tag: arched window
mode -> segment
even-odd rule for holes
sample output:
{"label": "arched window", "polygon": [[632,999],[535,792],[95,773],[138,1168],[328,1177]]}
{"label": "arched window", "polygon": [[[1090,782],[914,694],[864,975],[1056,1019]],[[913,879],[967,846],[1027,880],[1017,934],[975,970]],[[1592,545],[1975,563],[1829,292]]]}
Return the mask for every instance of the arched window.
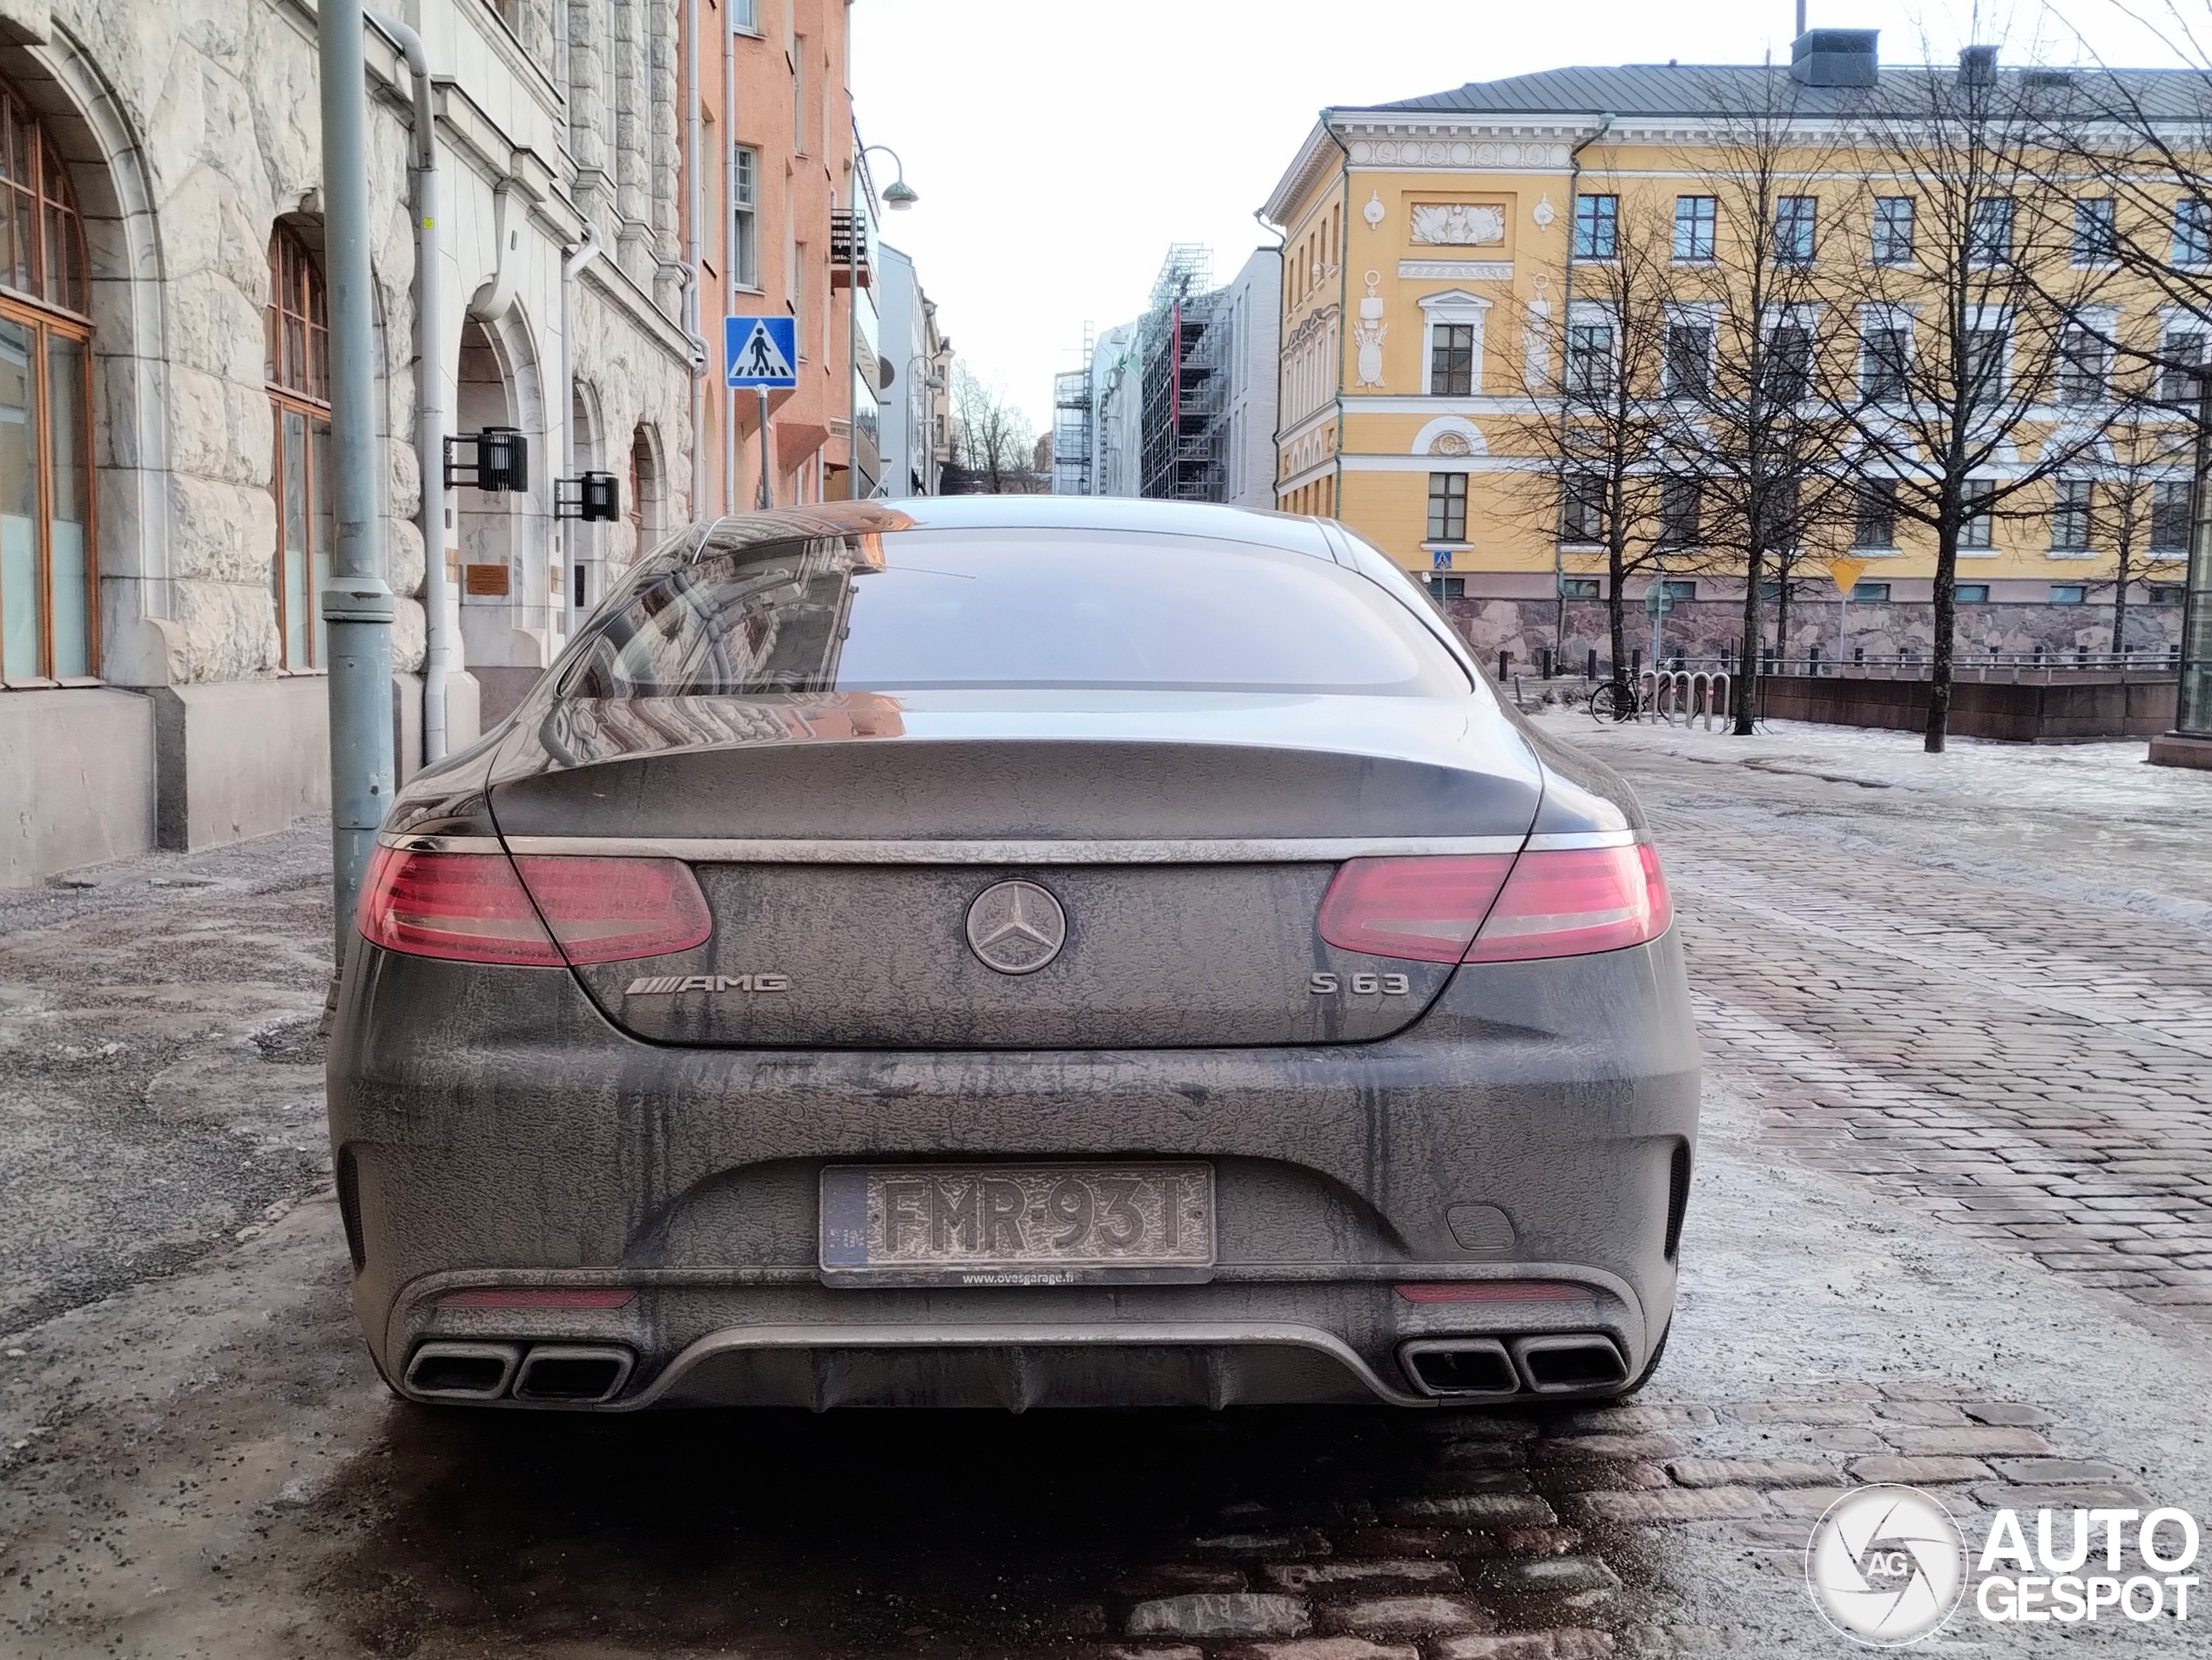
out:
{"label": "arched window", "polygon": [[27,107],[10,88],[0,84],[0,678],[12,685],[78,680],[94,675],[97,658],[97,576],[93,557],[89,416],[91,367],[85,260],[80,224],[61,159]]}
{"label": "arched window", "polygon": [[323,280],[314,257],[297,231],[280,224],[270,242],[271,300],[266,314],[266,379],[273,408],[273,491],[276,504],[277,543],[272,576],[283,666],[303,671],[323,664],[324,630],[318,598],[327,577],[331,536],[329,494],[328,333]]}

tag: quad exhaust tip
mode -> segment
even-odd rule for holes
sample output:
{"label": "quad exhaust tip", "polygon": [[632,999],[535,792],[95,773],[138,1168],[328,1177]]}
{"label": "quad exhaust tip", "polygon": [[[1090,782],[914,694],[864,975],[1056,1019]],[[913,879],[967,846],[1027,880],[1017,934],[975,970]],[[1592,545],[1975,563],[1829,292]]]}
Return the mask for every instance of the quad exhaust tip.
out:
{"label": "quad exhaust tip", "polygon": [[1514,1355],[1530,1389],[1538,1393],[1566,1393],[1628,1382],[1628,1367],[1622,1352],[1610,1338],[1596,1333],[1516,1337],[1512,1345]]}
{"label": "quad exhaust tip", "polygon": [[631,1350],[619,1346],[542,1344],[532,1346],[522,1363],[514,1383],[514,1397],[519,1400],[572,1405],[598,1404],[611,1400],[626,1383],[635,1363]]}
{"label": "quad exhaust tip", "polygon": [[1428,1395],[1466,1400],[1501,1400],[1521,1393],[1564,1394],[1621,1385],[1629,1380],[1627,1363],[1619,1346],[1602,1333],[1557,1333],[1503,1339],[1487,1337],[1415,1339],[1400,1346],[1400,1362],[1419,1389]]}
{"label": "quad exhaust tip", "polygon": [[419,1346],[410,1360],[403,1380],[409,1393],[428,1400],[484,1401],[502,1397],[512,1382],[520,1360],[519,1346],[509,1343],[433,1341]]}

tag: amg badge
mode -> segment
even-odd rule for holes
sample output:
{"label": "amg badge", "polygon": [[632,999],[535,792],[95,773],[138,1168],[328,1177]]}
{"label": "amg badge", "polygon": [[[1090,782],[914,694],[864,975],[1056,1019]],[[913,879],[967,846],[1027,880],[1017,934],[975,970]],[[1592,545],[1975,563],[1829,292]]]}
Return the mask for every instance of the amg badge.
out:
{"label": "amg badge", "polygon": [[625,988],[624,995],[654,995],[695,992],[722,993],[738,991],[752,993],[779,993],[789,989],[789,977],[774,972],[731,975],[650,976],[635,979]]}

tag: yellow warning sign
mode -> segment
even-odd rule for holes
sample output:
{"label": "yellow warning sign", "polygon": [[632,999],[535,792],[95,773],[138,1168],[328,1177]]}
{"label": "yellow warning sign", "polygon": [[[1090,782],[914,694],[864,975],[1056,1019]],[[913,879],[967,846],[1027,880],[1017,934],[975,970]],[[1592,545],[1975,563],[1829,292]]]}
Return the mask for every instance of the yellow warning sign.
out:
{"label": "yellow warning sign", "polygon": [[1855,584],[1866,569],[1868,562],[1863,559],[1840,557],[1827,561],[1826,568],[1839,593],[1847,597]]}

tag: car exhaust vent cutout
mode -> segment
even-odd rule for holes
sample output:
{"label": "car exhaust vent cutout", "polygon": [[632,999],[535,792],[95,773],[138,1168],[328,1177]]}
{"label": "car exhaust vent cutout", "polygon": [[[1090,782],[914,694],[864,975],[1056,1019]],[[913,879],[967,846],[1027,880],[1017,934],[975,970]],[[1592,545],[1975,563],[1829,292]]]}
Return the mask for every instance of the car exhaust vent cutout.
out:
{"label": "car exhaust vent cutout", "polygon": [[1406,1343],[1400,1350],[1401,1363],[1418,1387],[1427,1395],[1460,1399],[1503,1399],[1519,1393],[1521,1380],[1503,1343],[1495,1338],[1421,1339]]}
{"label": "car exhaust vent cutout", "polygon": [[1674,1147],[1670,1160],[1669,1203],[1663,1244],[1665,1256],[1669,1261],[1676,1258],[1690,1188],[1691,1171],[1691,1156],[1687,1142],[1679,1142]]}
{"label": "car exhaust vent cutout", "polygon": [[514,1377],[519,1358],[519,1348],[514,1344],[433,1341],[421,1345],[412,1355],[404,1380],[410,1393],[431,1400],[489,1400],[503,1396]]}
{"label": "car exhaust vent cutout", "polygon": [[610,1400],[627,1381],[635,1363],[631,1350],[618,1346],[541,1344],[533,1346],[523,1361],[515,1382],[514,1395],[519,1400],[570,1404],[594,1404]]}
{"label": "car exhaust vent cutout", "polygon": [[1629,1379],[1626,1364],[1619,1347],[1608,1338],[1600,1333],[1572,1333],[1516,1338],[1513,1344],[1514,1355],[1529,1387],[1539,1394],[1568,1393],[1623,1383]]}

